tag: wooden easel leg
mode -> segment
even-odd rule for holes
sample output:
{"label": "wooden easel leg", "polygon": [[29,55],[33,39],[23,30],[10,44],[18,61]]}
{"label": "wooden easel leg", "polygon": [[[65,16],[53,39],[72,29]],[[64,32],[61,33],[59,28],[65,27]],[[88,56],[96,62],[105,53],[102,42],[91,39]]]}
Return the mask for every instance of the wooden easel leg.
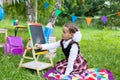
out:
{"label": "wooden easel leg", "polygon": [[[30,38],[27,43],[26,48],[24,51],[23,55],[20,61],[18,69],[19,68],[20,68],[24,60],[26,54],[28,50],[30,50],[31,46],[29,45],[31,45],[30,41],[31,43]],[[28,49],[28,48],[29,48],[30,49]]]}
{"label": "wooden easel leg", "polygon": [[37,57],[37,62],[38,60],[40,55],[36,55]]}
{"label": "wooden easel leg", "polygon": [[17,68],[20,68],[23,62],[25,56],[27,52],[27,50],[26,48],[23,54],[22,58],[19,64],[19,67]]}
{"label": "wooden easel leg", "polygon": [[39,70],[37,68],[36,72],[37,70],[37,75],[39,75]]}
{"label": "wooden easel leg", "polygon": [[38,60],[35,54],[34,50],[32,50],[32,54],[34,59],[35,64],[37,73],[39,76],[39,69]]}
{"label": "wooden easel leg", "polygon": [[48,53],[44,56],[49,59],[50,63],[52,66],[53,68],[54,66],[53,59],[55,55],[55,52],[54,54]]}
{"label": "wooden easel leg", "polygon": [[54,67],[53,60],[52,58],[49,58],[50,62],[53,68],[53,65]]}

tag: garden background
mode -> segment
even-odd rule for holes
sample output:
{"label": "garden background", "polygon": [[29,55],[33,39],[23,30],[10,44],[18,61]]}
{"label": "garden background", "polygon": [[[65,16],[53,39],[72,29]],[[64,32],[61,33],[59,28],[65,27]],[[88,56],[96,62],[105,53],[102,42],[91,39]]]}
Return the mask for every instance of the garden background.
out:
{"label": "garden background", "polygon": [[[71,18],[74,14],[77,18],[74,23],[76,23],[80,29],[80,30],[82,34],[82,39],[79,44],[81,48],[81,52],[82,54],[86,59],[90,68],[104,68],[109,70],[113,73],[115,80],[119,80],[120,78],[120,71],[119,73],[120,65],[120,37],[120,30],[119,32],[120,24],[120,18],[118,12],[119,14],[120,8],[120,1],[118,0],[90,0],[89,1],[85,0],[62,0],[62,4],[60,8],[61,13],[57,17],[55,25],[53,32],[53,36],[56,36],[58,41],[61,37],[62,29],[62,25],[67,22],[72,22]],[[23,68],[20,68],[20,70],[17,69],[20,61],[21,57],[20,55],[14,55],[16,56],[10,55],[4,55],[4,53],[3,48],[0,48],[0,80],[43,80],[42,75],[49,69],[42,70],[38,76],[36,72],[36,71]],[[4,17],[0,22],[0,28],[3,28],[8,29],[8,35],[10,36],[14,36],[14,27],[12,27],[12,20],[14,19],[18,19],[20,25],[26,25],[28,19],[26,13],[25,0],[22,0],[22,2],[18,2],[13,0],[12,4],[9,2],[4,3],[3,6],[5,16]],[[56,0],[42,0],[38,1],[36,0],[38,5],[37,12],[37,22],[43,24],[43,28],[47,24],[50,17],[52,13]],[[18,36],[22,37],[24,45],[25,46],[26,46],[29,36],[28,32],[29,31],[20,29],[18,32],[17,36]],[[55,58],[54,59],[54,64],[58,61],[64,58],[60,48],[58,48],[56,53],[57,53]],[[88,17],[92,18],[90,25],[87,24],[85,18]],[[105,24],[104,23],[100,18],[100,17],[105,16],[106,16],[107,20]],[[4,38],[2,33],[0,36],[0,42],[5,42]],[[49,5],[45,10],[43,6],[46,1]],[[36,6],[35,5],[35,1],[34,0],[30,0],[32,4],[32,7]],[[42,56],[41,59],[47,61],[47,59]],[[97,19],[94,18],[98,17]]]}

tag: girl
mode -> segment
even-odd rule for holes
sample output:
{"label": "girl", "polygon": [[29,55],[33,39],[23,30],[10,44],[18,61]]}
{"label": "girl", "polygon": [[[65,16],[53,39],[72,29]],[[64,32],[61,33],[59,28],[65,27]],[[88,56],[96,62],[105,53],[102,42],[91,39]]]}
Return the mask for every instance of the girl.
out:
{"label": "girl", "polygon": [[[58,72],[64,75],[72,75],[77,76],[79,77],[87,68],[87,63],[86,61],[82,56],[80,52],[80,48],[78,44],[78,43],[81,39],[81,37],[82,37],[80,32],[75,24],[71,23],[67,23],[63,26],[62,39],[57,42],[49,44],[35,44],[35,47],[38,47],[36,48],[44,50],[49,49],[47,50],[57,48],[61,46],[62,48],[62,50],[65,56],[65,59],[58,62],[54,68],[57,72]],[[47,78],[49,74],[51,71],[49,71],[42,77]],[[52,70],[53,68],[51,69]]]}

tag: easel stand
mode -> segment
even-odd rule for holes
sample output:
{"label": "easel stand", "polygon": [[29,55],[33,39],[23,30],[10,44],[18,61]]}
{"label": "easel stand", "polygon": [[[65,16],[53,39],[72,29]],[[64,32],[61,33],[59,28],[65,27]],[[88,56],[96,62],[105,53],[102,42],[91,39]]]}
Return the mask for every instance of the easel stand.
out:
{"label": "easel stand", "polygon": [[[42,62],[38,61],[39,57],[41,54],[45,54],[49,52],[48,51],[44,51],[37,53],[35,53],[35,51],[32,47],[31,40],[29,39],[25,50],[22,58],[21,59],[19,64],[19,68],[22,67],[23,67],[36,70],[38,75],[39,73],[39,71],[47,68],[53,66],[53,61],[51,57],[49,57],[50,63]],[[28,51],[32,52],[32,57],[25,55],[29,52]],[[32,61],[24,62],[25,59],[30,60]]]}

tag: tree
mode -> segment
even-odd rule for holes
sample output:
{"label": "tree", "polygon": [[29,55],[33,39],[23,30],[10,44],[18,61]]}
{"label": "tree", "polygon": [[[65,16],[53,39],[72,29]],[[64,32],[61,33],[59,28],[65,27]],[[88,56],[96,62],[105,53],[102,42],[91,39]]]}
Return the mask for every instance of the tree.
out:
{"label": "tree", "polygon": [[[33,6],[31,1],[29,0],[24,0],[26,1],[22,0],[18,1],[20,0],[3,0],[6,1],[6,5],[8,5],[10,7],[11,5],[12,9],[11,7],[10,10],[11,11],[13,11],[12,14],[15,13],[13,14],[18,14],[16,13],[20,11],[21,7],[23,9],[25,8],[27,10],[23,10],[25,11],[27,11],[26,14],[27,12],[27,16],[28,20],[26,21],[31,22],[37,22],[36,15],[36,13],[37,7],[35,7]],[[21,3],[19,2],[25,2],[25,5],[19,5],[19,6],[17,5]],[[9,13],[9,10],[10,9],[6,9],[8,10]],[[34,1],[36,2],[37,0]],[[16,15],[11,15],[14,16]],[[5,7],[7,8],[9,7]],[[17,11],[18,9],[19,11]],[[22,12],[24,13],[26,12],[24,12]],[[15,9],[16,10],[14,10],[14,9]],[[6,10],[6,12],[7,12],[7,11]]]}
{"label": "tree", "polygon": [[[55,18],[56,20],[55,14],[55,10],[59,8],[61,4],[61,0],[57,0],[56,4],[55,1],[49,0],[51,1],[47,2],[53,5],[56,5],[54,7],[46,10],[47,13],[46,13],[44,12],[46,11],[42,8],[45,1],[43,0],[39,0],[41,1],[35,0],[36,1],[33,0],[23,0],[23,3],[25,1],[25,8],[27,12],[26,11],[27,14],[28,22],[36,22],[39,20],[36,18],[40,18],[38,12],[40,12],[41,16],[46,17],[46,16],[47,14],[49,16],[50,18],[49,20],[49,21],[47,22],[52,22],[54,26],[55,22]],[[14,5],[19,4],[17,3],[21,3],[17,1],[19,0],[8,0],[10,4],[11,2],[11,5],[13,1]],[[17,8],[21,8],[21,6],[17,6]],[[36,6],[39,4],[42,4],[40,6]],[[50,14],[51,14],[52,14],[51,17],[50,16]],[[49,15],[48,12],[49,13],[50,13]],[[45,16],[44,13],[45,14],[46,14]]]}
{"label": "tree", "polygon": [[[28,20],[28,22],[37,22],[37,18],[36,20],[37,16],[36,18],[37,14],[36,16],[37,10],[36,12],[37,8],[36,6],[34,11],[34,8],[32,7],[32,3],[28,0],[25,1],[26,5],[26,8]],[[36,0],[36,1],[37,1],[38,0]]]}
{"label": "tree", "polygon": [[[111,27],[115,27],[117,30],[117,27],[120,27],[119,24],[120,26],[120,17],[118,17],[117,13],[120,12],[120,0],[114,0],[116,1],[112,0],[107,0],[109,1],[106,1],[102,9],[101,10],[101,15],[108,15],[106,16],[108,17],[107,20],[108,18],[107,24],[108,22],[107,26],[113,28]],[[104,13],[105,14],[103,14],[103,13]],[[115,15],[114,16],[114,14],[115,14]]]}
{"label": "tree", "polygon": [[55,14],[56,10],[60,8],[61,6],[61,0],[57,0],[57,1],[52,12],[52,14],[49,20],[49,22],[51,22],[53,27],[54,27],[56,18],[57,18]]}
{"label": "tree", "polygon": [[[112,18],[111,20],[109,15],[108,17],[108,15],[116,13],[119,11],[120,11],[120,0],[106,0],[108,1],[104,0],[63,0],[62,3],[62,8],[63,6],[62,11],[63,11],[59,19],[60,19],[60,22],[57,23],[60,23],[61,21],[66,22],[69,20],[71,20],[71,16],[73,15],[81,17],[92,17],[99,16],[99,17],[103,16],[107,16],[110,21],[109,23],[113,25],[117,25],[115,24],[116,22],[118,26],[119,24],[120,26],[120,22],[117,20],[119,20],[117,16],[113,15],[110,17]],[[113,23],[110,23],[112,19]],[[98,22],[97,24],[101,24],[100,25],[102,24]],[[107,1],[107,5],[106,3]],[[61,20],[62,19],[64,20]],[[116,20],[118,21],[115,21]]]}

